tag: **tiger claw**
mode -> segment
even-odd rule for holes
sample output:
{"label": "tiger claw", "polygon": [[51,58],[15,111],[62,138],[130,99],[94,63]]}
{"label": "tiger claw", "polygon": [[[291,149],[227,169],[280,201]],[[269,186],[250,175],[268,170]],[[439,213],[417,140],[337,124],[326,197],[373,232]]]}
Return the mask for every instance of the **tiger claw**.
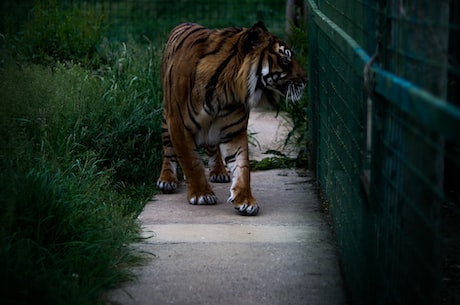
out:
{"label": "tiger claw", "polygon": [[254,216],[258,214],[259,208],[259,207],[255,201],[252,205],[246,202],[243,202],[245,203],[239,205],[235,204],[235,198],[234,198],[230,195],[227,201],[229,203],[230,203],[234,204],[234,208],[237,210],[240,215],[245,216]]}
{"label": "tiger claw", "polygon": [[256,206],[244,204],[243,205],[239,207],[235,207],[239,214],[243,216],[255,216],[257,215],[259,210],[259,206],[255,205]]}

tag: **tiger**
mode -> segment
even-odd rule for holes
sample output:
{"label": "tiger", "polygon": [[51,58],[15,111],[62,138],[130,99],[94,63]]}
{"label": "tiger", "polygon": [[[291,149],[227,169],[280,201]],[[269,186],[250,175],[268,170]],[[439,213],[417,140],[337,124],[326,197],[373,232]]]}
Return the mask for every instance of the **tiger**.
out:
{"label": "tiger", "polygon": [[164,193],[173,193],[178,187],[177,166],[181,167],[186,181],[187,199],[191,205],[212,205],[217,203],[217,198],[206,176],[204,164],[200,156],[198,148],[203,147],[209,157],[209,181],[214,182],[231,182],[230,193],[227,201],[242,215],[249,216],[258,214],[259,206],[251,191],[250,178],[248,138],[248,121],[251,109],[257,105],[265,96],[268,100],[275,101],[282,97],[296,102],[300,100],[306,86],[307,78],[306,73],[296,60],[294,53],[285,43],[268,31],[264,23],[260,20],[250,28],[234,27],[219,29],[210,29],[198,24],[186,23],[176,26],[170,33],[165,46],[161,66],[161,79],[163,94],[162,142],[163,146],[163,161],[160,175],[157,181],[157,187]]}

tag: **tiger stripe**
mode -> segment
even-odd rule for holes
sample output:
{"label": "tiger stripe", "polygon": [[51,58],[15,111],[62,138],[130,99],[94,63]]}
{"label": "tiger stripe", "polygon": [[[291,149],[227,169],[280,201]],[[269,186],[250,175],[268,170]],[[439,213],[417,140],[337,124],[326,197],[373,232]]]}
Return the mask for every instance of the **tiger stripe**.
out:
{"label": "tiger stripe", "polygon": [[208,29],[200,25],[189,23],[181,24],[172,30],[166,43],[161,69],[161,75],[163,91],[163,118],[162,124],[163,158],[162,170],[156,185],[164,192],[171,192],[177,187],[176,166],[180,164],[186,177],[188,202],[192,204],[215,204],[217,199],[205,177],[203,164],[197,150],[198,145],[204,145],[206,152],[209,156],[210,180],[216,182],[227,182],[231,179],[229,202],[243,215],[255,215],[259,210],[258,203],[252,195],[250,187],[249,156],[247,129],[250,109],[258,104],[262,98],[275,103],[282,95],[299,99],[306,83],[306,74],[296,61],[291,50],[279,39],[267,31],[264,24],[260,22],[250,28],[232,27],[219,30]]}

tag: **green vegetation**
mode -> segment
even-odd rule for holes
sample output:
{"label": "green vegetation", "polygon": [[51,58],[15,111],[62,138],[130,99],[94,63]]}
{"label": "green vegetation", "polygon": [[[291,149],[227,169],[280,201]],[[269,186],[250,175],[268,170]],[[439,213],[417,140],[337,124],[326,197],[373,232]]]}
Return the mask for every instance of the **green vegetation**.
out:
{"label": "green vegetation", "polygon": [[[309,156],[308,145],[309,141],[307,128],[308,124],[307,108],[308,106],[308,85],[300,102],[295,104],[291,104],[283,110],[288,112],[289,116],[292,120],[293,124],[293,128],[289,133],[286,139],[286,144],[290,141],[295,141],[297,146],[300,147],[296,162],[296,166],[307,168],[309,165]],[[291,24],[292,34],[290,45],[295,50],[297,59],[302,67],[307,67],[308,63],[308,40],[307,25],[301,25],[297,27]]]}
{"label": "green vegetation", "polygon": [[148,65],[152,50],[147,46],[137,46],[131,50],[124,43],[107,58],[108,63],[103,71],[90,71],[77,64],[56,62],[53,67],[31,64],[22,66],[10,65],[3,67],[0,76],[0,166],[2,187],[0,191],[0,255],[2,279],[8,285],[0,285],[1,304],[93,304],[103,290],[127,277],[126,265],[136,261],[136,256],[125,246],[137,238],[138,227],[135,218],[154,192],[153,183],[159,165],[160,129],[159,91],[151,81],[156,77],[153,61]]}
{"label": "green vegetation", "polygon": [[[94,304],[100,301],[103,291],[131,277],[126,267],[139,262],[139,256],[127,246],[139,237],[139,228],[136,218],[146,202],[154,193],[153,182],[159,169],[161,142],[160,127],[161,117],[158,61],[162,51],[147,41],[141,44],[130,41],[126,43],[109,42],[102,39],[102,25],[98,23],[99,17],[88,18],[88,14],[77,10],[61,10],[55,3],[50,2],[50,7],[36,6],[34,15],[17,35],[4,35],[1,50],[2,58],[0,70],[0,210],[0,270],[0,304]],[[94,40],[83,33],[87,25],[96,29]],[[45,22],[58,16],[55,26]],[[57,25],[56,33],[52,28]]]}
{"label": "green vegetation", "polygon": [[[211,1],[202,8],[214,22],[207,24],[207,20],[194,20],[188,15],[178,16],[183,11],[168,3],[163,9],[175,8],[176,19],[158,9],[137,7],[142,3],[101,1],[91,4],[65,5],[56,0],[43,1],[3,2],[3,9],[8,5],[19,19],[3,14],[0,39],[0,184],[0,289],[0,304],[100,304],[103,291],[131,277],[127,267],[140,262],[139,256],[128,245],[139,238],[139,226],[135,218],[155,192],[154,183],[161,165],[161,94],[159,68],[164,40],[173,23],[189,20],[200,22],[210,26],[228,26],[214,12]],[[254,15],[242,15],[236,12],[225,11],[239,17],[232,24],[250,25],[256,20],[274,16],[277,8],[247,0],[257,6]],[[127,27],[130,35],[114,37],[114,33],[121,30],[122,21],[138,19]],[[279,160],[270,160],[269,166],[291,166],[292,162],[281,156]],[[25,13],[19,3],[29,3],[32,9]],[[268,25],[281,28],[280,22]],[[113,12],[125,12],[127,16],[117,15]],[[151,23],[146,24],[146,15]],[[231,8],[240,7],[232,3]]]}
{"label": "green vegetation", "polygon": [[38,0],[34,7],[31,21],[25,24],[22,37],[24,43],[21,44],[20,53],[36,62],[43,63],[51,63],[57,60],[62,61],[76,60],[81,62],[88,63],[94,60],[98,55],[96,51],[97,46],[100,42],[103,31],[103,15],[97,15],[92,9],[84,11],[76,8],[70,9],[66,9],[59,7],[56,0],[50,0],[44,4]]}
{"label": "green vegetation", "polygon": [[296,163],[296,159],[289,158],[286,156],[274,156],[272,157],[266,157],[259,161],[255,160],[250,160],[250,163],[251,171],[266,170],[278,168],[290,168],[295,167]]}

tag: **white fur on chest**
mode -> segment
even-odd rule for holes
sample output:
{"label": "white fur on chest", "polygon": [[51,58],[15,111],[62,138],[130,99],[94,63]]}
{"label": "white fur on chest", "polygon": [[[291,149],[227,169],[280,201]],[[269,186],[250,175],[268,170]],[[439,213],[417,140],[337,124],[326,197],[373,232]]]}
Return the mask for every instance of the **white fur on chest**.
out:
{"label": "white fur on chest", "polygon": [[[250,108],[253,108],[258,105],[259,101],[260,101],[263,91],[262,89],[258,89],[257,86],[259,79],[257,75],[257,62],[252,63],[252,64],[247,77],[248,87],[249,96],[247,101]],[[265,64],[262,69],[262,75],[265,75],[269,73],[269,68],[267,64]]]}

